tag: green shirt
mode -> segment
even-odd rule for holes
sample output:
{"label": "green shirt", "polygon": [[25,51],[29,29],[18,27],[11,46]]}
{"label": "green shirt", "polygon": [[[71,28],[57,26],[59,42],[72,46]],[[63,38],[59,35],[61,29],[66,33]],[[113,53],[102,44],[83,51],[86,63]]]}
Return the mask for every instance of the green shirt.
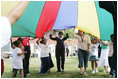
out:
{"label": "green shirt", "polygon": [[[102,49],[108,49],[108,46],[102,44]],[[108,44],[108,43],[109,42],[105,43]]]}

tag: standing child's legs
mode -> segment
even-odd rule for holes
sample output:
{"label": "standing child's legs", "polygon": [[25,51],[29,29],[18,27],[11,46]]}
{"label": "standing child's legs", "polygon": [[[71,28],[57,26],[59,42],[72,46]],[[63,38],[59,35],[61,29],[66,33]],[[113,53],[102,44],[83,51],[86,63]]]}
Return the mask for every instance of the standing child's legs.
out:
{"label": "standing child's legs", "polygon": [[95,72],[98,72],[97,65],[98,67],[98,61],[95,61]]}
{"label": "standing child's legs", "polygon": [[107,68],[107,66],[104,66],[104,69],[106,73],[108,73]]}
{"label": "standing child's legs", "polygon": [[21,78],[24,78],[24,74],[23,69],[20,70],[21,74]]}
{"label": "standing child's legs", "polygon": [[96,61],[91,61],[91,66],[93,72],[94,70],[94,62]]}
{"label": "standing child's legs", "polygon": [[95,61],[95,68],[97,68],[97,62],[99,61]]}
{"label": "standing child's legs", "polygon": [[[14,73],[14,77],[18,76],[17,75],[17,71],[15,75]],[[16,69],[13,68],[13,73]]]}
{"label": "standing child's legs", "polygon": [[40,74],[46,74],[49,68],[48,57],[44,57],[42,58],[41,59],[41,67]]}
{"label": "standing child's legs", "polygon": [[18,70],[19,69],[14,69],[14,71],[12,75],[12,78],[14,78]]}

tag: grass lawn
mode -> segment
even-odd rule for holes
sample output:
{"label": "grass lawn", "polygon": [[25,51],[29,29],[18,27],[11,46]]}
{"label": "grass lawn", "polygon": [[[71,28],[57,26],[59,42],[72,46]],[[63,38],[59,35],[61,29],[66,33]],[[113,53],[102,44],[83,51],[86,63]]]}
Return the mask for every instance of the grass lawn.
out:
{"label": "grass lawn", "polygon": [[[80,72],[78,66],[78,60],[77,56],[72,56],[74,57],[66,57],[65,64],[65,72],[55,72],[57,71],[56,68],[56,62],[55,57],[52,57],[53,62],[55,66],[51,69],[51,72],[45,75],[39,75],[40,67],[41,61],[40,63],[40,58],[31,58],[30,61],[30,68],[29,66],[30,70],[30,74],[32,74],[26,77],[29,78],[108,78],[108,73],[105,73],[103,69],[104,68],[97,68],[99,69],[99,73],[93,74],[91,72],[91,64],[89,61],[87,72],[88,75],[80,75]],[[12,63],[11,59],[4,59],[4,62],[5,70],[3,74],[2,78],[11,78],[12,72]],[[17,77],[20,77],[19,73],[18,72]]]}

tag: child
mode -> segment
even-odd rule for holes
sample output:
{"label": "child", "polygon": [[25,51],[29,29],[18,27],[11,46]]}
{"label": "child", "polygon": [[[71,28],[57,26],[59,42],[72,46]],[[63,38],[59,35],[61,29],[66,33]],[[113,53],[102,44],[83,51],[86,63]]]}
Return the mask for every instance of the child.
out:
{"label": "child", "polygon": [[109,47],[108,60],[110,68],[111,68],[110,72],[109,77],[114,76],[115,76],[115,72],[111,67],[112,67],[112,63],[113,53],[113,34],[110,36],[111,40],[108,45]]}
{"label": "child", "polygon": [[14,71],[13,72],[12,78],[15,77],[16,74],[19,69],[21,73],[21,77],[24,78],[23,65],[23,60],[22,62],[23,54],[28,53],[25,51],[22,52],[21,47],[22,47],[22,43],[21,42],[17,40],[18,41],[14,41],[13,44],[15,45],[15,49],[13,51],[13,58],[12,63],[13,61],[12,66]]}
{"label": "child", "polygon": [[[49,58],[50,64],[49,68],[51,68],[47,71],[50,72],[50,69],[54,67],[54,66],[51,56],[51,50],[49,53]],[[50,31],[46,32],[44,35],[44,37],[47,41],[47,45],[48,43],[48,41],[50,37],[49,38]]]}
{"label": "child", "polygon": [[104,72],[108,73],[108,53],[109,49],[108,46],[104,45],[109,43],[107,42],[109,41],[101,41],[102,43],[102,48],[100,58],[98,64],[99,67],[104,67]]}
{"label": "child", "polygon": [[[90,48],[90,57],[89,61],[91,61],[92,73],[98,72],[97,66],[98,58],[98,43],[97,45],[96,41],[94,37],[91,41]],[[95,63],[95,67],[94,66]],[[94,70],[95,69],[95,72]]]}
{"label": "child", "polygon": [[37,43],[41,49],[40,55],[41,61],[41,67],[40,74],[47,74],[47,72],[50,68],[50,62],[49,55],[50,49],[49,51],[47,40],[43,37],[42,37],[40,42],[40,44],[38,39]]}
{"label": "child", "polygon": [[59,37],[57,37],[53,38],[51,34],[50,36],[50,39],[53,40],[57,41],[56,50],[56,54],[57,68],[57,72],[60,72],[61,71],[60,66],[60,57],[61,59],[61,64],[62,68],[61,66],[63,72],[64,72],[64,68],[65,56],[65,48],[64,41],[67,40],[68,36],[69,37],[67,33],[65,31],[64,29],[65,34],[66,33],[66,37],[62,38],[63,37],[63,33],[61,32],[58,33]]}
{"label": "child", "polygon": [[[25,79],[27,74],[26,73],[26,66],[25,59],[25,55],[23,53],[23,67],[24,73],[24,77]],[[17,40],[21,42],[22,43],[21,50],[24,51],[25,50],[23,44],[23,40],[20,36]]]}
{"label": "child", "polygon": [[113,50],[113,34],[110,36],[111,40],[108,44],[105,44],[103,41],[102,43],[107,46],[109,46],[108,59],[110,69],[111,68],[109,76],[110,77],[114,76],[115,72],[116,71],[112,70],[111,66],[112,68],[112,62]]}

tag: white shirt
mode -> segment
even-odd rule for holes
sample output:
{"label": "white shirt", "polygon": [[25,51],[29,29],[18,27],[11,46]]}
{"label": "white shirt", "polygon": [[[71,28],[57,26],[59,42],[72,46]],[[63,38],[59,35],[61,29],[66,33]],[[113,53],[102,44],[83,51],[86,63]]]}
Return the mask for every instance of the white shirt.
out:
{"label": "white shirt", "polygon": [[22,62],[23,58],[23,55],[18,56],[17,54],[20,53],[22,53],[22,50],[20,48],[16,47],[13,51],[13,55],[12,64],[12,68],[19,69],[23,69],[23,60]]}
{"label": "white shirt", "polygon": [[111,57],[113,56],[113,42],[109,42],[108,47],[109,45],[109,51],[108,56]]}
{"label": "white shirt", "polygon": [[81,36],[79,35],[74,35],[75,39],[76,37],[78,41],[78,46],[77,44],[78,48],[78,49],[87,50],[88,48],[88,44],[92,43],[90,41],[90,36],[88,35],[84,35],[83,42],[82,41]]}
{"label": "white shirt", "polygon": [[46,45],[40,43],[39,46],[41,49],[40,55],[41,59],[43,57],[49,57],[49,53],[50,51],[48,46],[48,42]]}
{"label": "white shirt", "polygon": [[100,44],[90,44],[90,56],[97,56],[98,58],[98,45]]}
{"label": "white shirt", "polygon": [[0,27],[1,31],[0,30],[1,33],[1,49],[3,47],[10,42],[11,32],[11,25],[7,17],[4,16],[0,18],[0,20],[1,26],[0,24],[1,29]]}

